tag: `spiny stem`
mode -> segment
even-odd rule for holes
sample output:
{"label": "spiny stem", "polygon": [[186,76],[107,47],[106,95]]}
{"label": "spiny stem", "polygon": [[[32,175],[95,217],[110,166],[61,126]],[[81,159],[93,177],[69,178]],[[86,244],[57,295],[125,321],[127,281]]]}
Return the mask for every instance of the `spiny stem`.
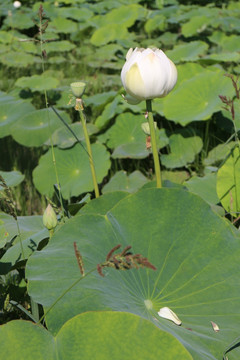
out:
{"label": "spiny stem", "polygon": [[153,117],[152,110],[152,100],[150,99],[148,100],[146,100],[146,106],[148,114],[148,119],[150,131],[151,139],[151,144],[154,162],[155,172],[156,180],[157,184],[157,188],[161,188],[162,186],[161,175],[160,164],[157,146],[156,139],[156,134],[155,130]]}
{"label": "spiny stem", "polygon": [[99,195],[99,190],[97,181],[95,167],[94,165],[92,153],[90,141],[87,129],[86,123],[86,119],[84,115],[83,111],[80,106],[79,109],[76,111],[79,111],[82,124],[85,138],[87,149],[88,155],[89,153],[89,160],[91,171],[93,183],[94,185],[95,197],[98,198],[100,194]]}

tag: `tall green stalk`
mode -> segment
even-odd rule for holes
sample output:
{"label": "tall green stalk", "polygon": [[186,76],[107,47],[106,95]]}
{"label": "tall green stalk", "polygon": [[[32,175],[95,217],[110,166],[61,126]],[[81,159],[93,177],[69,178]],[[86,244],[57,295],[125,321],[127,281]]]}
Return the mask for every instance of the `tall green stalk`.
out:
{"label": "tall green stalk", "polygon": [[159,157],[158,152],[156,138],[156,134],[155,130],[153,117],[152,110],[152,100],[150,99],[148,100],[146,100],[146,106],[148,115],[148,119],[150,131],[151,141],[151,146],[153,155],[155,171],[156,180],[157,184],[157,188],[161,188],[162,186],[161,174]]}
{"label": "tall green stalk", "polygon": [[[79,105],[81,106],[77,106],[74,108],[78,111],[79,111],[82,124],[84,133],[85,141],[86,141],[87,151],[89,155],[89,160],[91,171],[94,188],[95,193],[95,197],[98,198],[100,195],[97,181],[95,167],[94,165],[92,153],[90,141],[87,129],[86,123],[86,119],[82,109],[82,104]],[[76,101],[78,100],[77,98]]]}

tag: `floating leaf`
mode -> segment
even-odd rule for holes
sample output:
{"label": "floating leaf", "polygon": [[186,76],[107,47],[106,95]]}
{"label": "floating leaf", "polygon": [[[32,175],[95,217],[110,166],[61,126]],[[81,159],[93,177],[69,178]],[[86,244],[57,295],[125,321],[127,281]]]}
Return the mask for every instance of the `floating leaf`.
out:
{"label": "floating leaf", "polygon": [[[49,138],[54,131],[59,128],[63,128],[63,125],[55,114],[51,109],[40,109],[30,113],[26,114],[26,116],[22,116],[20,120],[16,122],[11,128],[11,134],[15,140],[19,143],[23,145],[32,147],[39,146],[43,145]],[[59,112],[66,122],[70,123],[69,115],[63,112]]]}
{"label": "floating leaf", "polygon": [[0,111],[0,138],[7,136],[11,134],[11,126],[20,119],[21,119],[22,116],[26,115],[31,112],[35,109],[30,103],[22,101],[23,100],[12,100],[14,101],[10,101],[2,103],[1,102]]}
{"label": "floating leaf", "polygon": [[[8,172],[4,171],[0,171],[0,174],[3,178],[8,187],[16,186],[20,184],[23,180],[24,179],[24,175],[21,172],[17,171],[10,171]],[[0,191],[4,189],[3,188],[0,184]],[[1,184],[1,180],[0,182]]]}
{"label": "floating leaf", "polygon": [[217,181],[217,174],[215,173],[210,173],[202,177],[194,176],[190,179],[188,181],[184,182],[184,187],[185,185],[188,189],[188,190],[198,195],[202,198],[207,202],[211,204],[218,204],[219,200],[216,189]]}
{"label": "floating leaf", "polygon": [[195,61],[199,59],[200,55],[201,55],[205,54],[208,48],[208,46],[205,42],[201,41],[194,41],[184,44],[177,45],[171,50],[166,51],[166,54],[174,63],[178,63],[182,61]]}
{"label": "floating leaf", "polygon": [[17,87],[24,88],[29,88],[33,91],[38,91],[49,90],[57,87],[59,83],[59,79],[52,77],[48,77],[43,74],[41,75],[35,75],[28,77],[22,77],[17,80],[15,84]]}
{"label": "floating leaf", "polygon": [[175,121],[183,125],[185,125],[192,121],[208,120],[214,112],[221,110],[222,106],[221,100],[219,99],[220,89],[224,89],[224,95],[232,97],[234,95],[234,91],[231,80],[224,76],[222,72],[214,72],[206,70],[204,73],[201,73],[189,80],[184,81],[172,95],[166,98],[164,102],[164,113],[167,118]]}
{"label": "floating leaf", "polygon": [[[63,197],[68,199],[73,196],[77,196],[85,192],[92,191],[94,187],[93,185],[88,155],[80,145],[76,144],[73,148],[65,150],[61,150],[57,148],[54,150],[57,169]],[[56,182],[56,177],[53,165],[51,152],[50,150],[40,158],[39,165],[33,170],[33,177],[34,183],[39,192],[50,197],[53,193],[53,187]],[[102,179],[106,176],[110,166],[109,154],[104,146],[97,143],[92,145],[93,158],[97,176],[98,183],[101,183]]]}
{"label": "floating leaf", "polygon": [[168,155],[161,155],[161,160],[162,164],[168,168],[176,168],[185,166],[189,163],[191,163],[194,161],[195,157],[201,150],[203,145],[201,137],[195,136],[185,138],[180,134],[172,134],[169,139],[169,145],[172,152]]}
{"label": "floating leaf", "polygon": [[136,191],[140,188],[146,183],[148,182],[148,180],[141,172],[136,170],[128,176],[126,171],[119,171],[115,173],[115,174],[105,186],[103,187],[102,192],[104,194],[108,192],[115,191],[126,191],[131,193]]}
{"label": "floating leaf", "polygon": [[[26,321],[16,320],[10,322],[0,328],[1,353],[4,358],[23,360],[31,360],[33,357],[39,360],[54,360],[57,354],[63,360],[71,359],[74,360],[85,360],[94,359],[103,360],[112,358],[115,360],[121,360],[124,358],[130,358],[136,360],[145,358],[149,360],[161,359],[170,360],[177,357],[180,360],[192,360],[192,357],[179,341],[169,334],[159,329],[150,322],[132,314],[107,311],[109,312],[90,312],[83,314],[77,316],[65,323],[61,329],[55,337],[43,327]],[[84,341],[78,341],[79,338],[84,339]]]}
{"label": "floating leaf", "polygon": [[[236,270],[240,255],[239,234],[233,226],[212,212],[208,204],[197,196],[183,190],[163,188],[159,189],[153,188],[139,191],[124,198],[100,215],[91,213],[79,215],[72,218],[54,234],[49,244],[41,251],[33,254],[27,264],[26,276],[29,282],[29,292],[34,301],[44,305],[44,311],[75,281],[79,278],[79,271],[73,248],[74,240],[82,255],[86,272],[105,260],[107,252],[118,244],[125,246],[132,245],[133,251],[147,257],[158,270],[134,269],[123,271],[108,268],[103,279],[96,271],[81,281],[54,306],[47,316],[47,325],[49,330],[56,333],[66,321],[81,312],[108,309],[131,312],[151,321],[158,327],[173,335],[182,342],[195,360],[220,359],[227,345],[238,335],[240,287]],[[181,327],[159,317],[157,313],[161,307],[169,307],[182,321]],[[106,194],[97,199],[98,207],[97,212],[101,212],[101,202],[106,209],[104,197],[111,194]],[[209,325],[213,318],[222,331],[215,333]],[[236,349],[232,360],[239,360],[240,349]],[[64,268],[64,276],[59,275],[60,268]]]}
{"label": "floating leaf", "polygon": [[237,146],[231,150],[225,161],[223,165],[219,168],[217,178],[217,193],[220,200],[223,206],[227,212],[236,217],[240,211],[240,151],[238,146]]}

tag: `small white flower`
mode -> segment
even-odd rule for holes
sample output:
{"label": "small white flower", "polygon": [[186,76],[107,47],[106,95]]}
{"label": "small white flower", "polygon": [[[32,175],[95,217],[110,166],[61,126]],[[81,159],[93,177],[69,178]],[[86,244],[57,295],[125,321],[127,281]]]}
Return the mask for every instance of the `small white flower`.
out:
{"label": "small white flower", "polygon": [[19,1],[15,1],[14,0],[13,5],[16,9],[21,7],[21,2]]}
{"label": "small white flower", "polygon": [[162,50],[156,48],[154,49],[146,48],[148,49],[136,48],[134,51],[131,47],[126,56],[126,61],[121,72],[121,79],[126,92],[132,97],[140,101],[145,100],[167,96],[166,95],[171,91],[175,85],[177,80],[177,71],[175,66],[171,60],[166,56]]}
{"label": "small white flower", "polygon": [[171,309],[167,307],[164,307],[159,310],[158,315],[163,318],[167,319],[173,322],[177,325],[181,325],[182,324],[181,320],[178,317]]}

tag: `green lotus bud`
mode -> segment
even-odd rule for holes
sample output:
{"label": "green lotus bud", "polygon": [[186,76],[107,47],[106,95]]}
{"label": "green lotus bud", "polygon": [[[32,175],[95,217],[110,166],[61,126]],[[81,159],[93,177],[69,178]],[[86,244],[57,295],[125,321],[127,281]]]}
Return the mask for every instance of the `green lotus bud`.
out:
{"label": "green lotus bud", "polygon": [[58,221],[57,220],[56,214],[51,205],[49,204],[44,212],[43,217],[43,223],[45,227],[49,230],[50,230],[54,229],[57,225]]}
{"label": "green lotus bud", "polygon": [[[144,133],[148,136],[150,136],[150,130],[149,123],[147,122],[145,122],[141,124],[141,127]],[[155,131],[157,128],[157,124],[158,123],[154,122]]]}
{"label": "green lotus bud", "polygon": [[80,82],[75,82],[70,84],[71,89],[73,94],[76,98],[81,98],[81,96],[82,96],[84,92],[86,87],[86,83],[84,82],[78,81]]}

